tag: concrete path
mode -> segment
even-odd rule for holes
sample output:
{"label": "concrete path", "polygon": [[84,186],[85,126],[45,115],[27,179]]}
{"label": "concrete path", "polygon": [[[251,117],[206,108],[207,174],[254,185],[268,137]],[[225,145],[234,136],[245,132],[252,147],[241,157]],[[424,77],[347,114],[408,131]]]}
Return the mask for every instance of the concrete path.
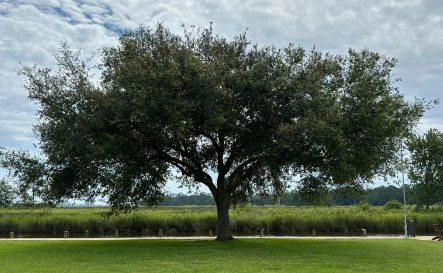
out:
{"label": "concrete path", "polygon": [[[107,238],[70,238],[66,239],[62,238],[16,238],[12,239],[6,238],[0,238],[0,241],[93,241],[116,240],[215,240],[215,237],[149,237],[122,237],[116,238],[111,237]],[[266,236],[262,237],[256,236],[240,236],[234,238],[239,239],[278,239],[319,240],[339,240],[341,239],[354,240],[391,239],[404,239],[404,237],[398,236],[375,236],[361,237],[362,236],[355,237],[347,236],[339,237],[341,236],[333,237],[324,237],[320,236],[316,237],[309,237],[287,236]],[[415,237],[409,237],[409,239],[426,241],[430,241],[434,236],[419,236]]]}

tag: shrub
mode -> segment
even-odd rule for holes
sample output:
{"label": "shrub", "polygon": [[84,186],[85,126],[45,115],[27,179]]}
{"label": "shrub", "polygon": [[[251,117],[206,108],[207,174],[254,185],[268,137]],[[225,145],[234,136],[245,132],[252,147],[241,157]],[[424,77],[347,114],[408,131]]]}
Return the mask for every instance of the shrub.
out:
{"label": "shrub", "polygon": [[393,210],[402,209],[403,207],[403,206],[399,201],[394,199],[395,200],[393,200],[386,202],[386,203],[383,207],[383,209],[388,210]]}
{"label": "shrub", "polygon": [[430,208],[430,211],[435,212],[443,212],[443,206],[440,204],[433,206]]}
{"label": "shrub", "polygon": [[371,210],[371,206],[368,202],[364,201],[360,201],[359,204],[351,206],[350,209],[350,211],[356,213],[354,212],[363,211],[369,211]]}

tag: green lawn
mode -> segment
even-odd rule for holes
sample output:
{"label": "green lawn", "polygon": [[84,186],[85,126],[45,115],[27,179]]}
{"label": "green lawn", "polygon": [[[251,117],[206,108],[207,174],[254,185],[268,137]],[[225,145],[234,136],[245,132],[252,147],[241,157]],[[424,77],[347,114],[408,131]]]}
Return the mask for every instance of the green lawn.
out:
{"label": "green lawn", "polygon": [[386,240],[379,239],[369,240],[296,240],[274,239],[241,239],[228,242],[204,241],[156,240],[110,241],[0,241],[0,272],[165,272],[443,272],[443,243],[396,239]]}

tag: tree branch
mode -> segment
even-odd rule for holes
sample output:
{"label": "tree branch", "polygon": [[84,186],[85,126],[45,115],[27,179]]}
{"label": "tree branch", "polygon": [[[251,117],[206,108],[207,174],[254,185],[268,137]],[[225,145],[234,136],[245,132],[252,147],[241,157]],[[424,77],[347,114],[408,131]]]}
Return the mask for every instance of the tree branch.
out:
{"label": "tree branch", "polygon": [[[164,152],[159,150],[156,151],[161,154],[162,159],[180,169],[180,170],[184,174],[194,178],[195,180],[204,184],[209,188],[211,192],[216,193],[217,189],[212,181],[210,175],[203,171],[203,169],[197,162],[186,156],[186,158],[190,159],[196,166],[194,167],[184,161],[171,156]],[[184,152],[183,150],[179,149],[178,153],[182,154],[182,151],[186,154],[191,154]],[[188,171],[185,170],[188,169]]]}
{"label": "tree branch", "polygon": [[210,140],[217,151],[221,150],[220,149],[220,146],[216,139],[212,136],[201,130],[195,129],[190,129],[190,132],[197,135],[201,135],[204,136]]}
{"label": "tree branch", "polygon": [[216,138],[205,132],[201,130],[195,129],[191,129],[190,132],[197,135],[201,135],[209,139],[214,147],[217,153],[218,165],[218,169],[219,173],[226,173],[228,172],[230,168],[226,168],[223,158],[224,156],[224,138],[220,133],[218,136],[218,143]]}
{"label": "tree branch", "polygon": [[[247,165],[255,163],[259,158],[260,157],[253,157],[248,159],[238,166],[235,169],[231,174],[228,179],[230,189],[234,189],[238,186],[235,186],[239,183],[238,181],[242,181],[242,178],[247,171],[244,170]],[[235,182],[235,177],[239,175],[240,175],[241,174],[240,180],[239,178],[236,183]]]}
{"label": "tree branch", "polygon": [[240,178],[235,181],[236,182],[229,186],[233,190],[237,188],[237,187],[247,179],[251,177],[254,173],[254,172],[258,166],[259,165],[254,165],[259,162],[255,162],[247,168],[245,172],[240,176]]}

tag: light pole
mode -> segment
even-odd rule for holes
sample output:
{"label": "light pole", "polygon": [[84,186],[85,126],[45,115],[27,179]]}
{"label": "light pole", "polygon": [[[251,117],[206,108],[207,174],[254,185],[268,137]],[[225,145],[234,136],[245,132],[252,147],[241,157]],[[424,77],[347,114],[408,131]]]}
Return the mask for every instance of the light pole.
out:
{"label": "light pole", "polygon": [[404,174],[404,167],[403,150],[403,139],[401,142],[401,163],[402,181],[403,190],[404,208],[404,219],[405,239],[409,238],[408,237],[407,234],[407,230],[406,213],[406,204],[405,191]]}

